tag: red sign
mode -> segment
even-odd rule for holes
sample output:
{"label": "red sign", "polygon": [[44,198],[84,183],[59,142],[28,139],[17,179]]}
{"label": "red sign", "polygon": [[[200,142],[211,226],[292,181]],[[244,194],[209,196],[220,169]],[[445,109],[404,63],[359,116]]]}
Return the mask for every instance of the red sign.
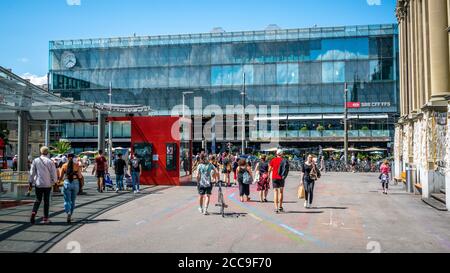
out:
{"label": "red sign", "polygon": [[359,102],[347,102],[347,108],[361,108],[361,103]]}

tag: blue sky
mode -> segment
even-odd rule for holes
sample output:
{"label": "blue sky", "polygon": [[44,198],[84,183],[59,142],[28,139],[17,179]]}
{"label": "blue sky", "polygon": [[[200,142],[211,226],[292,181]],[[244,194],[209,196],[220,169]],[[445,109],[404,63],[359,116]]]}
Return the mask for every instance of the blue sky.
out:
{"label": "blue sky", "polygon": [[394,23],[395,0],[0,0],[0,36],[3,40],[0,44],[0,66],[12,68],[15,73],[33,78],[45,75],[48,70],[48,42],[51,40],[106,37],[131,36],[135,33],[139,35],[152,35],[208,32],[215,27],[221,27],[227,31],[261,30],[270,24],[276,24],[283,28],[311,27],[316,24],[320,26],[354,25],[365,24]]}

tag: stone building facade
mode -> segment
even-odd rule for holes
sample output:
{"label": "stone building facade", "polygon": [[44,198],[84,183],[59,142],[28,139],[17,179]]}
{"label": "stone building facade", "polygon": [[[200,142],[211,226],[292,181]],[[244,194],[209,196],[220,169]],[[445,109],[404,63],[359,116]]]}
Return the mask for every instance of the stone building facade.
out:
{"label": "stone building facade", "polygon": [[450,104],[450,49],[449,40],[450,12],[450,0],[398,0],[396,13],[399,25],[400,57],[400,109],[401,117],[396,125],[395,138],[395,177],[400,177],[410,164],[416,166],[417,182],[416,189],[422,192],[423,199],[427,202],[437,195],[445,200],[447,208],[450,209],[450,196],[445,194],[450,188],[450,124],[449,120]]}

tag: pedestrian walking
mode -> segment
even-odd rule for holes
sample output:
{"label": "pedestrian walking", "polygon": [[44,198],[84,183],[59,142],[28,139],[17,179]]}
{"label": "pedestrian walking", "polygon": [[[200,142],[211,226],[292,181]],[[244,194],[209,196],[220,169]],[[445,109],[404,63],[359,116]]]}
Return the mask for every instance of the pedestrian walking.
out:
{"label": "pedestrian walking", "polygon": [[129,167],[130,171],[130,174],[132,178],[133,192],[135,193],[139,193],[140,191],[140,178],[142,174],[142,165],[140,160],[138,157],[136,152],[134,152],[130,161]]}
{"label": "pedestrian walking", "polygon": [[303,163],[302,168],[302,181],[304,185],[305,193],[305,200],[304,207],[307,208],[311,208],[312,206],[314,195],[314,191],[315,183],[321,176],[320,170],[319,169],[314,161],[314,156],[312,155],[308,155],[307,160]]}
{"label": "pedestrian walking", "polygon": [[33,161],[30,172],[30,180],[35,187],[36,195],[36,199],[33,207],[32,212],[30,219],[30,224],[35,224],[36,215],[42,201],[44,199],[44,216],[43,220],[44,224],[50,224],[49,217],[50,197],[52,186],[57,182],[58,176],[56,168],[52,161],[48,158],[49,152],[48,147],[43,146],[40,150],[41,155]]}
{"label": "pedestrian walking", "polygon": [[218,171],[212,163],[208,161],[206,155],[202,154],[199,159],[199,163],[197,171],[197,185],[199,197],[199,206],[198,211],[205,215],[209,215],[208,210],[209,205],[210,201],[210,197],[212,192],[213,184],[212,186],[213,179],[218,173]]}
{"label": "pedestrian walking", "polygon": [[230,175],[232,170],[231,157],[226,154],[225,154],[223,159],[222,162],[222,168],[223,180],[225,183],[227,187],[229,187],[231,186],[230,179]]}
{"label": "pedestrian walking", "polygon": [[97,187],[98,185],[97,191],[102,193],[104,189],[104,183],[105,175],[108,170],[107,160],[106,159],[104,155],[102,150],[98,150],[98,155],[95,159],[95,163],[94,167],[92,171],[92,175],[96,174],[97,180]]}
{"label": "pedestrian walking", "polygon": [[114,163],[114,168],[116,176],[116,193],[117,193],[124,190],[124,186],[123,182],[125,173],[127,166],[126,162],[122,159],[123,155],[120,153],[119,153],[117,158]]}
{"label": "pedestrian walking", "polygon": [[240,197],[240,201],[243,202],[249,202],[250,200],[250,186],[253,182],[253,176],[252,172],[251,167],[245,159],[241,159],[240,161],[239,159],[239,165],[237,169],[237,178],[239,187]]}
{"label": "pedestrian walking", "polygon": [[277,154],[276,158],[272,159],[269,165],[269,176],[271,180],[274,191],[274,204],[276,213],[282,212],[284,211],[283,204],[285,181],[289,172],[289,162],[283,158],[283,152],[280,148],[278,151],[277,149]]}
{"label": "pedestrian walking", "polygon": [[257,191],[259,192],[260,202],[268,202],[267,200],[268,192],[270,188],[269,177],[269,165],[266,161],[267,158],[266,155],[262,155],[260,158],[261,161],[256,165],[255,170],[256,173],[255,178],[259,176],[259,179],[257,179]]}
{"label": "pedestrian walking", "polygon": [[60,172],[59,179],[64,181],[63,188],[64,204],[64,208],[67,215],[67,222],[69,225],[72,221],[72,216],[74,212],[76,199],[80,189],[80,182],[83,177],[80,165],[75,161],[74,154],[68,154],[68,162],[63,165]]}
{"label": "pedestrian walking", "polygon": [[380,169],[380,175],[379,177],[382,184],[383,190],[383,194],[387,195],[388,193],[389,184],[390,178],[390,174],[391,170],[390,165],[388,160],[385,160],[381,166]]}

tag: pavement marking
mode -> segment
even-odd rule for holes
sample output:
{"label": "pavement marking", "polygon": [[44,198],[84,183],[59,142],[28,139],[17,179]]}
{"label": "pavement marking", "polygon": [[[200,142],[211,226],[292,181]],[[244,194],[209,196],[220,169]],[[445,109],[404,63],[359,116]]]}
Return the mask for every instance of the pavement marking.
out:
{"label": "pavement marking", "polygon": [[137,227],[138,226],[147,222],[148,221],[143,220],[136,223]]}
{"label": "pavement marking", "polygon": [[[240,202],[235,198],[236,192],[233,192],[228,198],[241,207],[249,211],[253,211],[254,214],[260,216],[264,219],[263,223],[268,224],[273,228],[282,233],[290,238],[299,242],[304,243],[304,239],[314,243],[321,247],[325,247],[327,244],[311,236],[308,236],[294,228],[287,225],[280,221],[269,216],[260,210],[255,207],[250,206]],[[297,236],[292,236],[295,234]]]}
{"label": "pavement marking", "polygon": [[264,220],[260,218],[252,213],[249,213],[250,216],[255,219],[261,222]]}

